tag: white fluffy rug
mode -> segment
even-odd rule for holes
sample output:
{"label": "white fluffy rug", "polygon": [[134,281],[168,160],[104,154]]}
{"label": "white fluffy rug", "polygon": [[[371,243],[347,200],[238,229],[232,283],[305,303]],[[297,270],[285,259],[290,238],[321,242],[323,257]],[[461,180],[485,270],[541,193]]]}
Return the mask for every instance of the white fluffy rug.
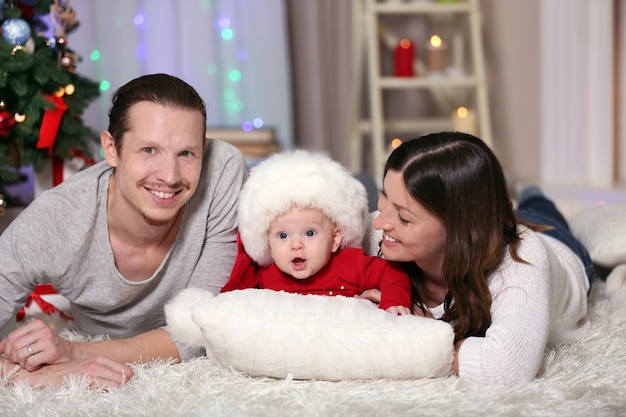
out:
{"label": "white fluffy rug", "polygon": [[89,391],[80,380],[72,380],[63,388],[32,389],[24,384],[12,387],[0,386],[0,415],[4,417],[15,416],[226,416],[435,416],[439,417],[479,415],[498,416],[626,416],[626,322],[617,323],[610,320],[611,304],[604,294],[605,282],[597,281],[589,298],[592,327],[589,334],[578,343],[559,347],[546,352],[543,370],[534,383],[512,389],[478,386],[462,379],[452,378],[400,381],[383,380],[366,382],[352,381],[337,382],[281,380],[266,378],[253,378],[231,370],[217,367],[205,358],[178,365],[161,363],[135,366],[136,376],[122,388],[108,392]]}

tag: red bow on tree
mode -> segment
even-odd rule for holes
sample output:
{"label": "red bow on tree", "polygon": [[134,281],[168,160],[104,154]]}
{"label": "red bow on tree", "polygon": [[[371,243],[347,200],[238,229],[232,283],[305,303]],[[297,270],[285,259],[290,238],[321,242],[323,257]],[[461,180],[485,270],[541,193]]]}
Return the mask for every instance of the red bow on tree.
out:
{"label": "red bow on tree", "polygon": [[62,97],[58,97],[54,95],[45,95],[44,98],[55,105],[55,108],[50,108],[45,110],[42,120],[37,146],[38,149],[43,148],[49,148],[49,153],[51,156],[53,146],[56,139],[64,111],[67,110],[67,106]]}

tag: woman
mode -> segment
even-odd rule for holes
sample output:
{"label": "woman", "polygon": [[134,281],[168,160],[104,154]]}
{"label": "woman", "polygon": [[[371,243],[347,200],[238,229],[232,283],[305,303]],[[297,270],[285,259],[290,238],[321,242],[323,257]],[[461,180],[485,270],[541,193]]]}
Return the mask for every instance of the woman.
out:
{"label": "woman", "polygon": [[535,187],[520,197],[517,216],[514,212],[501,166],[492,151],[479,138],[463,133],[444,132],[427,135],[404,143],[390,155],[384,171],[383,188],[378,204],[379,213],[372,226],[382,233],[381,252],[385,258],[403,263],[412,278],[414,313],[441,319],[452,323],[456,336],[453,373],[480,383],[511,386],[533,380],[538,373],[546,346],[577,340],[582,334],[587,307],[587,295],[593,276],[592,264],[586,251],[571,235],[568,225],[552,203]]}

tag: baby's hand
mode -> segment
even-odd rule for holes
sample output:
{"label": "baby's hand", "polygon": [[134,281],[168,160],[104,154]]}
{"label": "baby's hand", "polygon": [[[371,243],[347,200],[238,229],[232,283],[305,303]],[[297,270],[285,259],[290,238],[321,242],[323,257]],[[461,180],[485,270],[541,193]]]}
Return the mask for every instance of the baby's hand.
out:
{"label": "baby's hand", "polygon": [[366,299],[373,302],[377,304],[379,304],[381,299],[381,291],[378,289],[373,288],[375,289],[370,289],[363,291],[360,295],[358,294],[353,297],[357,298],[361,298]]}
{"label": "baby's hand", "polygon": [[392,306],[388,308],[385,310],[389,313],[396,315],[410,315],[412,311],[408,308],[404,306]]}

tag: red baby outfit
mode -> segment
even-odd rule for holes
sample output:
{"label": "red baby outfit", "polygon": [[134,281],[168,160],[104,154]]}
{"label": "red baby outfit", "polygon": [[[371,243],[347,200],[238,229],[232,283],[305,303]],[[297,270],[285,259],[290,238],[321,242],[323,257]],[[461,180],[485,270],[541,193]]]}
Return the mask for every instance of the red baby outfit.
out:
{"label": "red baby outfit", "polygon": [[392,306],[404,306],[411,309],[411,285],[407,274],[399,264],[387,261],[377,256],[368,256],[362,249],[350,248],[341,249],[334,253],[326,266],[313,276],[306,279],[295,279],[283,272],[274,264],[264,267],[259,267],[245,251],[238,237],[238,253],[229,280],[220,292],[224,292],[248,288],[254,288],[278,290],[293,293],[352,297],[361,294],[364,290],[377,288],[381,291],[380,309],[386,309]]}

